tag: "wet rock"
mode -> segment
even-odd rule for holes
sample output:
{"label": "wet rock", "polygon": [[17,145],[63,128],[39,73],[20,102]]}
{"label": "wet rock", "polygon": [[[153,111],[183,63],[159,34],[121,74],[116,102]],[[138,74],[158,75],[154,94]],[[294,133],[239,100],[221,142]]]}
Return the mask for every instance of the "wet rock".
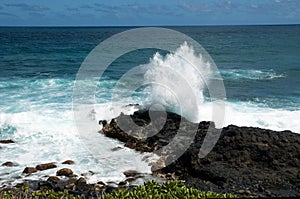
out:
{"label": "wet rock", "polygon": [[53,163],[47,163],[45,164],[40,164],[36,166],[36,169],[41,171],[50,169],[58,167]]}
{"label": "wet rock", "polygon": [[61,179],[56,176],[50,176],[47,180],[48,182],[56,184],[60,181],[60,180]]}
{"label": "wet rock", "polygon": [[35,167],[26,167],[23,171],[22,173],[29,174],[30,174],[34,173],[38,171]]}
{"label": "wet rock", "polygon": [[15,143],[13,140],[0,140],[0,144],[8,144]]}
{"label": "wet rock", "polygon": [[63,169],[58,170],[56,173],[57,176],[61,176],[72,177],[73,175],[73,171],[71,169],[67,168],[63,168]]}
{"label": "wet rock", "polygon": [[53,188],[53,186],[50,182],[46,181],[40,181],[38,184],[38,190],[45,191],[54,189]]}
{"label": "wet rock", "polygon": [[[247,127],[240,127],[232,125],[223,128],[215,146],[209,154],[203,158],[199,158],[198,154],[205,138],[209,127],[212,132],[216,132],[213,122],[200,122],[199,124],[191,123],[184,118],[174,113],[167,113],[167,118],[165,119],[159,114],[154,113],[158,121],[165,121],[161,130],[152,136],[148,136],[144,139],[140,138],[148,134],[151,130],[146,131],[127,125],[126,117],[122,114],[113,120],[103,128],[100,132],[109,137],[123,142],[125,146],[141,152],[155,152],[168,144],[176,137],[179,126],[184,129],[185,133],[180,140],[188,140],[190,135],[194,135],[189,147],[178,159],[169,165],[157,171],[157,165],[164,165],[164,162],[154,162],[152,169],[156,174],[163,178],[172,178],[177,177],[185,181],[187,185],[206,191],[215,191],[221,193],[227,192],[236,193],[242,196],[246,195],[270,197],[271,196],[284,197],[295,197],[300,195],[300,183],[299,179],[300,157],[300,135],[289,131],[278,132],[266,129]],[[139,126],[147,126],[150,122],[149,112],[146,110],[139,110],[129,117]],[[178,151],[179,147],[169,149],[168,154],[170,157]],[[133,172],[127,172],[125,176],[131,177],[137,174]],[[196,132],[191,131],[196,124]],[[118,127],[121,123],[122,129]],[[124,132],[131,132],[130,134]]]}
{"label": "wet rock", "polygon": [[90,191],[93,186],[94,185],[92,185],[82,182],[78,183],[76,186],[76,190],[80,191],[81,192],[86,192]]}
{"label": "wet rock", "polygon": [[99,191],[104,189],[106,187],[100,184],[95,184],[94,186],[94,190]]}
{"label": "wet rock", "polygon": [[122,147],[118,147],[120,146],[116,147],[115,147],[110,150],[112,151],[118,151],[122,149]]}
{"label": "wet rock", "polygon": [[140,175],[140,173],[134,170],[126,170],[128,171],[124,171],[123,174],[127,177],[134,177],[138,175]]}
{"label": "wet rock", "polygon": [[67,160],[61,163],[64,164],[70,165],[75,164],[75,162],[71,160]]}
{"label": "wet rock", "polygon": [[71,190],[75,190],[75,183],[72,183],[65,185],[65,188]]}
{"label": "wet rock", "polygon": [[0,166],[4,166],[11,167],[15,166],[15,164],[13,162],[9,161],[8,161],[4,163]]}
{"label": "wet rock", "polygon": [[128,182],[124,181],[122,181],[118,183],[118,187],[124,187],[128,185]]}
{"label": "wet rock", "polygon": [[76,185],[82,183],[86,184],[87,182],[85,178],[81,177],[78,179],[77,179],[75,183]]}
{"label": "wet rock", "polygon": [[105,187],[106,185],[104,182],[100,181],[96,183],[98,184],[96,185],[102,186],[100,187]]}

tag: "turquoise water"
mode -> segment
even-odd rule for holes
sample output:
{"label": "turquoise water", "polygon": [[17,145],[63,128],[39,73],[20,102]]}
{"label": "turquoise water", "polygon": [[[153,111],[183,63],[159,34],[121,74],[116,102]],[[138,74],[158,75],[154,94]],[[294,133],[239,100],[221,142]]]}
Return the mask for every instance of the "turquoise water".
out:
{"label": "turquoise water", "polygon": [[[78,147],[81,143],[73,120],[72,99],[74,81],[80,65],[91,50],[102,41],[116,33],[129,29],[128,27],[102,28],[7,28],[1,27],[0,32],[0,139],[14,139],[18,144],[11,146],[1,146],[1,161],[14,161],[20,165],[14,168],[0,168],[0,176],[13,178],[17,177],[25,166],[31,166],[43,162],[60,162],[66,159],[73,159],[79,163],[71,168],[80,173],[92,170],[98,174],[88,179],[93,182],[98,177],[108,181],[122,179],[122,172],[127,168],[145,170],[149,169],[145,164],[138,168],[134,168],[142,157],[127,149],[122,149],[118,157],[110,158],[110,149],[121,144],[115,141],[107,139],[99,135],[97,142],[103,144],[103,158],[99,160],[94,158],[85,147]],[[231,124],[243,126],[252,126],[280,130],[290,130],[299,133],[300,129],[299,117],[300,111],[300,26],[217,26],[215,27],[168,27],[186,34],[200,43],[212,57],[221,73],[225,86],[227,98],[224,126]],[[157,52],[156,48],[131,52],[119,58],[106,70],[105,75],[97,85],[95,115],[90,116],[92,120],[105,119],[111,119],[115,113],[132,111],[123,99],[122,91],[118,92],[117,106],[110,107],[111,91],[120,77],[132,68],[141,65],[151,66],[150,58]],[[210,120],[208,112],[211,107],[208,94],[204,91],[204,99],[199,106],[203,114],[199,116],[200,120]],[[146,89],[136,93],[131,102],[142,104],[148,99],[151,92]],[[156,73],[151,73],[153,79]],[[114,113],[109,112],[114,109]],[[132,157],[136,158],[133,162]]]}

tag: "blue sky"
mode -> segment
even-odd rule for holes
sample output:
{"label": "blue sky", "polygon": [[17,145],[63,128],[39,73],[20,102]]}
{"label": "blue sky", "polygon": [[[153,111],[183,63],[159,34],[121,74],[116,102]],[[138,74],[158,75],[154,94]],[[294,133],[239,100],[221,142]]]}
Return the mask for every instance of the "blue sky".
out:
{"label": "blue sky", "polygon": [[153,0],[149,1],[143,0],[78,0],[1,0],[0,5],[0,26],[16,25],[27,26],[129,26],[150,25],[148,26],[161,25],[224,25],[247,24],[300,24],[300,0]]}

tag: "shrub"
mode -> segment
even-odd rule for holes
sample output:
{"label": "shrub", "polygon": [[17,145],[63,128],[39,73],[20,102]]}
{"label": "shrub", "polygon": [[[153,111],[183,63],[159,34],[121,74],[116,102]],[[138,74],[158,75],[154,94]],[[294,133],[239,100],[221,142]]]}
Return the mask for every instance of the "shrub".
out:
{"label": "shrub", "polygon": [[139,186],[135,187],[131,190],[126,189],[113,191],[111,194],[104,195],[103,199],[115,199],[119,198],[130,199],[134,199],[136,198],[141,199],[162,198],[160,199],[187,198],[191,199],[206,198],[236,198],[236,196],[232,194],[220,194],[213,192],[203,192],[193,188],[186,187],[182,181],[175,180],[171,181],[167,181],[160,185],[156,181],[150,180],[152,181],[145,182],[143,186]]}

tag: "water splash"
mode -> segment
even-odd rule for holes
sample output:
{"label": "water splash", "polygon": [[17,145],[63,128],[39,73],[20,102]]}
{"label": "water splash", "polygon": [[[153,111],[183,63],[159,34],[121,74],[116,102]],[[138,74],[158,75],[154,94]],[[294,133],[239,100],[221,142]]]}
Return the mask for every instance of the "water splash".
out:
{"label": "water splash", "polygon": [[144,76],[145,82],[146,83],[152,82],[151,92],[150,96],[147,100],[149,104],[159,104],[165,107],[167,111],[174,112],[183,116],[191,121],[199,121],[200,105],[204,102],[204,97],[203,92],[205,88],[205,84],[210,78],[212,73],[209,62],[204,61],[201,54],[196,55],[192,46],[189,46],[185,41],[174,53],[170,53],[165,56],[157,53],[151,58],[149,63],[145,65],[147,70]]}

